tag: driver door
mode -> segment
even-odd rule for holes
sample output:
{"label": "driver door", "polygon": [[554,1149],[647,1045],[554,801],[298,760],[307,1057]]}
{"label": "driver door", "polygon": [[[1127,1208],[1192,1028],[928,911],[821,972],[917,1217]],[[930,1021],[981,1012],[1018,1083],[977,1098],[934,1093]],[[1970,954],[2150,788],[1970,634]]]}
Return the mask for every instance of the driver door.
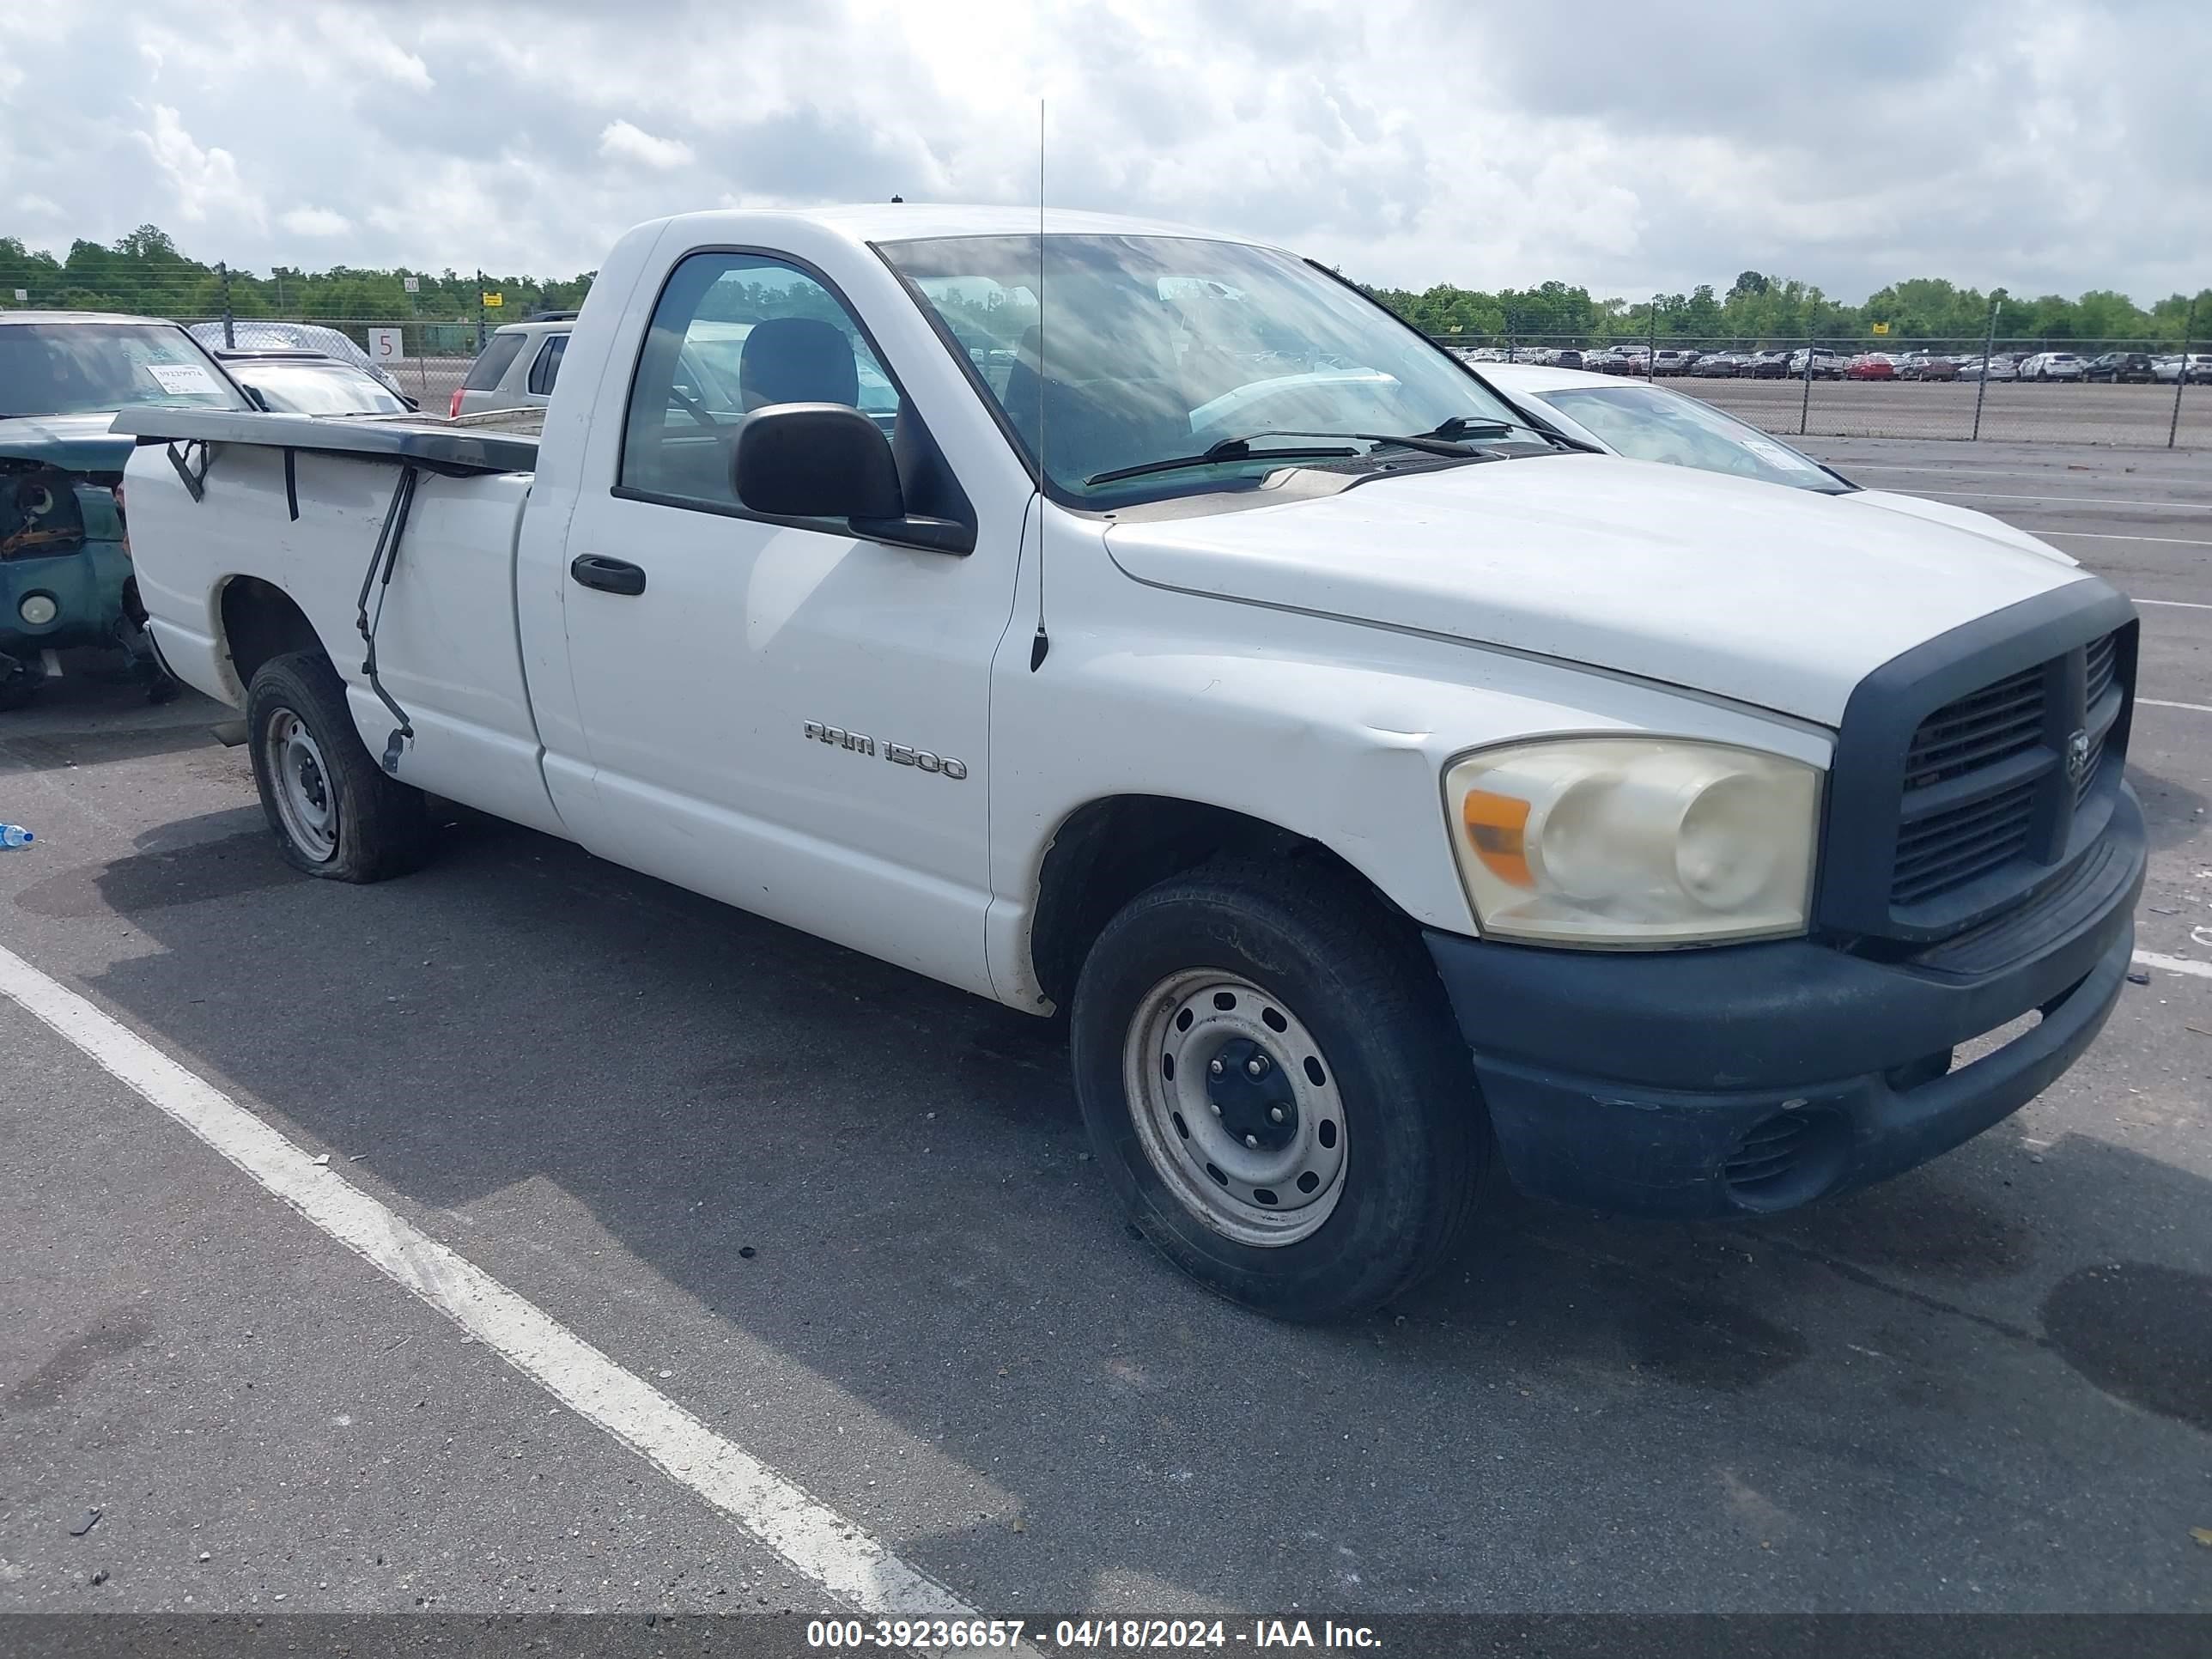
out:
{"label": "driver door", "polygon": [[661,294],[636,359],[613,487],[581,490],[565,545],[561,605],[587,764],[547,767],[563,817],[581,842],[604,856],[953,982],[988,992],[982,933],[988,892],[986,725],[989,665],[1010,611],[1013,550],[981,548],[967,558],[862,538],[841,521],[763,519],[737,501],[730,474],[736,429],[751,410],[784,402],[836,402],[860,407],[887,431],[920,419],[850,308],[818,275],[764,252],[701,252],[679,262]]}

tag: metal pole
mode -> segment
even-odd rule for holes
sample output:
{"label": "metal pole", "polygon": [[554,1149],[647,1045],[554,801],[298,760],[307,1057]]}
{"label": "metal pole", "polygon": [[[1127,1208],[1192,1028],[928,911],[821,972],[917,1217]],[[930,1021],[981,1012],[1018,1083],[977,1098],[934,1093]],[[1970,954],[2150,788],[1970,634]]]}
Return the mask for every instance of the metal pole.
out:
{"label": "metal pole", "polygon": [[1808,430],[1810,388],[1812,384],[1813,353],[1813,337],[1808,334],[1806,340],[1804,365],[1802,378],[1800,435],[1805,435]]}
{"label": "metal pole", "polygon": [[486,321],[483,302],[483,274],[480,267],[477,273],[477,349],[481,354],[486,343]]}
{"label": "metal pole", "polygon": [[1646,367],[1646,379],[1656,381],[1656,366],[1657,328],[1656,324],[1659,295],[1654,295],[1648,320],[1649,325]]}
{"label": "metal pole", "polygon": [[229,275],[226,262],[219,262],[217,268],[220,280],[222,315],[225,346],[227,349],[235,349],[234,326],[232,306]]}
{"label": "metal pole", "polygon": [[2177,372],[2175,400],[2169,429],[2168,448],[2176,447],[2183,391],[2187,382],[2190,362],[2190,353],[2197,303],[2196,298],[2192,295],[2185,319]]}
{"label": "metal pole", "polygon": [[1977,383],[1978,388],[1971,440],[1978,441],[1984,403],[1990,378],[1995,327],[2000,303],[1999,295],[1993,293],[1985,331],[1984,349]]}

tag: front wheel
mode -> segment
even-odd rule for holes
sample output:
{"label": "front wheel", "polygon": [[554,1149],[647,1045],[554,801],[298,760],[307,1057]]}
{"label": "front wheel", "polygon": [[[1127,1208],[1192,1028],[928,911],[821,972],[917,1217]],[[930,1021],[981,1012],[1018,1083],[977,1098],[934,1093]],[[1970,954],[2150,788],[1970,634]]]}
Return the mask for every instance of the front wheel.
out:
{"label": "front wheel", "polygon": [[319,878],[357,883],[375,882],[416,867],[427,850],[429,828],[426,801],[422,793],[380,770],[355,728],[343,682],[328,659],[319,653],[296,653],[273,658],[254,672],[245,711],[252,761],[266,818],[283,857],[298,870]]}
{"label": "front wheel", "polygon": [[42,677],[33,673],[19,660],[0,654],[0,713],[25,708],[34,700]]}
{"label": "front wheel", "polygon": [[1076,1090],[1097,1158],[1142,1231],[1180,1267],[1224,1296],[1279,1316],[1310,1321],[1345,1317],[1377,1308],[1409,1287],[1443,1259],[1470,1209],[1491,1144],[1471,1066],[1438,981],[1417,941],[1354,884],[1327,870],[1220,862],[1143,892],[1110,921],[1083,965],[1070,1024]]}

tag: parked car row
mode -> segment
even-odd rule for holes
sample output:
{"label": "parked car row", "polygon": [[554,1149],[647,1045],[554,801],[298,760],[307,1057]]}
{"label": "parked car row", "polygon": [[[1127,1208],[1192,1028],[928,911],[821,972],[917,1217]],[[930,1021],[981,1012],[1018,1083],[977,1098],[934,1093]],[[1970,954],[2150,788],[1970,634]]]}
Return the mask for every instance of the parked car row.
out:
{"label": "parked car row", "polygon": [[60,665],[60,652],[91,647],[115,653],[157,701],[175,690],[147,644],[125,520],[122,476],[133,441],[109,432],[118,411],[140,406],[322,415],[405,415],[415,407],[342,332],[317,325],[237,323],[227,340],[221,324],[186,327],[156,319],[90,313],[0,311],[0,709],[23,704]]}
{"label": "parked car row", "polygon": [[[1958,381],[1961,380],[2173,384],[2183,372],[2181,354],[2155,355],[2142,351],[2109,351],[2091,357],[2064,349],[1991,352],[1944,352],[1924,348],[1849,354],[1827,347],[1705,349],[1627,344],[1574,349],[1531,346],[1455,349],[1455,355],[1473,364],[1513,363],[1647,377],[1681,376],[1711,379],[1797,379],[1805,377],[1809,353],[1811,378],[1827,380]],[[2212,383],[2212,354],[2191,353],[2186,375],[2191,383]]]}

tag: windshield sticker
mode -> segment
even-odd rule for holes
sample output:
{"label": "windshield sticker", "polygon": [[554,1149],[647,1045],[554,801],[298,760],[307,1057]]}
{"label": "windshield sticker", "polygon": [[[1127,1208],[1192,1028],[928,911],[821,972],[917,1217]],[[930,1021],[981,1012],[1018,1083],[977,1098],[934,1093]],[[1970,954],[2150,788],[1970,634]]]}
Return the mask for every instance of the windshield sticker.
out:
{"label": "windshield sticker", "polygon": [[1745,438],[1739,441],[1741,447],[1772,465],[1792,470],[1819,471],[1817,465],[1784,447],[1762,438]]}
{"label": "windshield sticker", "polygon": [[199,365],[189,363],[146,364],[148,371],[167,394],[175,395],[217,393],[219,388],[207,369]]}

